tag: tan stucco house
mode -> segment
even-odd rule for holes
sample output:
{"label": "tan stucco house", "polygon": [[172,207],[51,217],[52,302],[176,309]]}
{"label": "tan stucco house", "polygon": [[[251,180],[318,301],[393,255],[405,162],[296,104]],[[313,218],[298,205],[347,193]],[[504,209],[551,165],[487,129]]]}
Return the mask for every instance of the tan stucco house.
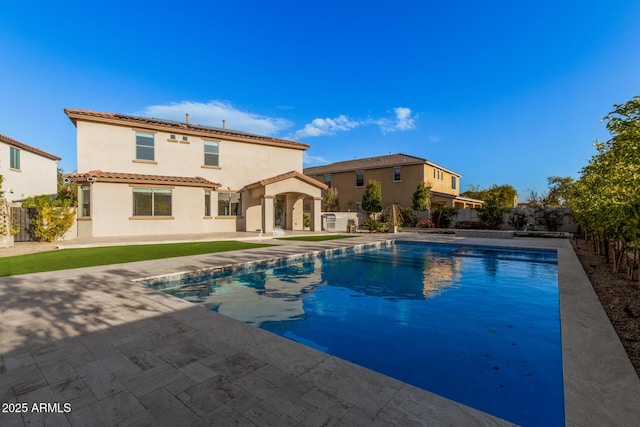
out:
{"label": "tan stucco house", "polygon": [[392,154],[388,155],[343,161],[321,166],[305,168],[304,173],[310,177],[325,183],[329,187],[338,189],[339,211],[359,211],[364,190],[369,180],[375,180],[381,183],[382,190],[383,206],[388,206],[396,202],[403,207],[412,207],[412,197],[419,182],[423,182],[431,187],[431,208],[445,207],[460,208],[474,208],[481,207],[483,202],[478,200],[460,197],[460,174],[432,162],[426,159],[403,154]]}
{"label": "tan stucco house", "polygon": [[311,206],[311,231],[320,230],[321,191],[327,186],[302,174],[303,153],[309,146],[303,143],[220,128],[190,124],[187,115],[184,123],[158,119],[82,110],[64,109],[77,130],[77,173],[65,175],[68,180],[78,185],[78,237],[191,234],[244,231],[272,233],[275,229],[303,230],[303,200]]}
{"label": "tan stucco house", "polygon": [[0,173],[4,178],[2,185],[3,196],[12,204],[17,204],[31,196],[46,195],[54,196],[57,192],[57,168],[59,157],[0,134]]}

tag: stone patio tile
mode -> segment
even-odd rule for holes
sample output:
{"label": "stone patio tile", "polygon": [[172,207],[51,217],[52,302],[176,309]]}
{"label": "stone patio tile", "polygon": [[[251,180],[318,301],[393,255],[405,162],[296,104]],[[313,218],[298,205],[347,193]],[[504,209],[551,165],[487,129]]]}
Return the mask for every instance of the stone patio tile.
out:
{"label": "stone patio tile", "polygon": [[221,361],[209,365],[210,368],[221,373],[227,377],[233,379],[237,379],[249,374],[266,365],[267,363],[246,353],[240,352]]}
{"label": "stone patio tile", "polygon": [[251,407],[259,403],[263,399],[251,391],[246,391],[246,392],[235,396],[234,398],[226,402],[225,404],[239,413],[243,413]]}
{"label": "stone patio tile", "polygon": [[307,418],[318,409],[313,405],[287,392],[287,389],[277,388],[271,394],[261,401],[244,412],[246,416],[256,422],[250,414],[255,412],[254,408],[269,408],[269,413],[283,415],[287,418],[297,423]]}
{"label": "stone patio tile", "polygon": [[200,382],[206,380],[215,376],[219,374],[219,372],[211,369],[204,365],[204,363],[210,364],[211,363],[215,363],[219,361],[218,357],[213,358],[209,357],[182,367],[178,370],[188,377],[195,381]]}
{"label": "stone patio tile", "polygon": [[[513,424],[474,409],[415,387],[405,384],[393,397],[387,405],[378,413],[378,417],[397,425],[409,426],[430,425],[464,425],[505,427]],[[430,397],[425,400],[425,396]]]}
{"label": "stone patio tile", "polygon": [[120,379],[121,377],[125,379],[142,371],[141,369],[122,354],[118,352],[113,353],[100,359],[96,359],[84,364],[75,367],[76,371],[99,400],[114,394],[119,393],[125,389]]}
{"label": "stone patio tile", "polygon": [[78,410],[74,410],[67,415],[72,425],[77,426],[106,426],[111,427],[116,425],[121,426],[129,426],[154,425],[157,421],[145,407],[128,391],[125,391],[108,397],[91,405]]}
{"label": "stone patio tile", "polygon": [[273,335],[272,334],[271,339],[262,342],[247,350],[248,353],[269,363],[290,374],[297,376],[318,364],[329,357],[329,355],[306,346],[303,346],[288,339]]}
{"label": "stone patio tile", "polygon": [[30,352],[22,352],[18,353],[13,352],[5,354],[2,358],[4,365],[0,371],[4,370],[9,372],[17,369],[29,366],[34,366],[36,362],[35,361],[32,356]]}
{"label": "stone patio tile", "polygon": [[11,388],[16,399],[20,401],[21,396],[47,386],[48,384],[41,371],[34,365],[17,369],[6,373],[0,376],[0,390],[7,388]]}
{"label": "stone patio tile", "polygon": [[[24,427],[24,423],[23,421],[22,414],[18,413],[0,413],[0,425],[4,427]],[[4,402],[4,400],[1,401]]]}
{"label": "stone patio tile", "polygon": [[169,426],[190,426],[202,421],[201,418],[197,415],[182,402],[164,388],[160,388],[140,398],[140,401],[154,416],[158,420],[158,424]]}
{"label": "stone patio tile", "polygon": [[88,349],[82,343],[78,338],[68,338],[66,339],[56,341],[51,345],[33,353],[35,361],[41,366],[49,364],[56,361],[63,360],[88,353]]}
{"label": "stone patio tile", "polygon": [[316,409],[316,410],[300,422],[298,425],[302,427],[330,427],[335,425],[338,423],[339,419],[327,413],[321,409]]}
{"label": "stone patio tile", "polygon": [[295,426],[299,425],[300,421],[294,419],[285,413],[282,412],[273,407],[269,402],[261,401],[243,413],[244,416],[257,425],[262,426],[271,426],[278,427]]}
{"label": "stone patio tile", "polygon": [[145,395],[164,386],[179,380],[183,377],[183,374],[173,367],[168,365],[164,365],[146,370],[131,376],[123,380],[123,384],[136,396],[140,398]]}
{"label": "stone patio tile", "polygon": [[364,368],[334,357],[330,357],[303,374],[301,378],[309,381],[319,389],[333,395],[347,403],[357,406],[372,414],[377,414],[391,399],[404,384],[400,381],[387,377]]}
{"label": "stone patio tile", "polygon": [[[363,409],[356,407],[352,407],[336,424],[336,426],[343,427],[397,427],[397,425],[389,422],[363,410]],[[434,426],[443,425],[441,424],[431,424]]]}
{"label": "stone patio tile", "polygon": [[213,351],[198,344],[190,339],[182,337],[176,337],[172,340],[166,340],[167,344],[161,347],[152,350],[153,354],[154,354],[169,364],[177,368],[179,368],[208,357],[215,353]]}
{"label": "stone patio tile", "polygon": [[315,387],[313,387],[300,397],[301,399],[308,402],[321,409],[326,413],[327,413],[338,419],[344,416],[353,405],[349,405],[332,395]]}
{"label": "stone patio tile", "polygon": [[261,377],[254,372],[244,376],[234,381],[244,389],[249,391],[256,396],[261,400],[266,398],[277,391],[277,386],[271,383],[265,379]]}
{"label": "stone patio tile", "polygon": [[219,375],[192,387],[177,395],[180,400],[193,411],[197,414],[203,417],[207,417],[216,409],[221,406],[226,402],[246,392],[243,388],[221,375]]}
{"label": "stone patio tile", "polygon": [[129,359],[142,370],[147,370],[163,366],[170,366],[169,364],[151,351],[147,350],[140,353],[129,356]]}
{"label": "stone patio tile", "polygon": [[53,384],[78,375],[75,370],[67,360],[59,360],[45,365],[41,365],[40,369],[42,373],[46,380],[49,384]]}
{"label": "stone patio tile", "polygon": [[207,426],[224,426],[253,427],[257,425],[260,426],[267,425],[264,423],[255,424],[243,415],[226,405],[222,405],[206,416],[205,419]]}
{"label": "stone patio tile", "polygon": [[285,372],[271,365],[265,365],[255,371],[258,376],[266,380],[281,389],[285,390],[296,397],[300,397],[313,387],[309,382],[301,380],[300,378]]}

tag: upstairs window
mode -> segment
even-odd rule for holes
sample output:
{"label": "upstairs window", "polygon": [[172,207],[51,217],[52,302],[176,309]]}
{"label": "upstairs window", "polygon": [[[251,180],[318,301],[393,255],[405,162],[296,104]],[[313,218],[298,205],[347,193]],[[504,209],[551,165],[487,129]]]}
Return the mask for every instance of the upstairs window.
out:
{"label": "upstairs window", "polygon": [[364,171],[356,171],[356,187],[363,187],[364,185]]}
{"label": "upstairs window", "polygon": [[154,153],[154,134],[150,133],[142,132],[136,132],[136,160],[142,160],[153,161],[155,160]]}
{"label": "upstairs window", "polygon": [[452,174],[452,179],[451,188],[455,190],[457,187],[457,177],[453,175]]}
{"label": "upstairs window", "polygon": [[20,149],[14,147],[10,147],[10,168],[13,169],[19,170],[20,168]]}
{"label": "upstairs window", "polygon": [[394,167],[394,181],[401,181],[401,168],[399,167]]}
{"label": "upstairs window", "polygon": [[219,166],[219,143],[210,141],[204,141],[204,165],[209,166]]}
{"label": "upstairs window", "polygon": [[324,183],[329,187],[331,187],[331,174],[325,174],[324,177]]}
{"label": "upstairs window", "polygon": [[218,195],[218,216],[241,216],[242,213],[241,208],[241,197],[240,193],[220,192]]}

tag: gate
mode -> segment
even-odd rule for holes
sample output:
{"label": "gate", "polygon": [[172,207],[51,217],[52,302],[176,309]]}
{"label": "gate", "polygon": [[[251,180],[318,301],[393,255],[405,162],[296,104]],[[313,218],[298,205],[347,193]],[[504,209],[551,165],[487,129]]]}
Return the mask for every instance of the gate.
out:
{"label": "gate", "polygon": [[31,208],[11,207],[13,224],[19,227],[19,232],[14,237],[14,242],[24,242],[37,241],[34,231],[34,227],[32,219],[36,216],[37,212],[36,208]]}

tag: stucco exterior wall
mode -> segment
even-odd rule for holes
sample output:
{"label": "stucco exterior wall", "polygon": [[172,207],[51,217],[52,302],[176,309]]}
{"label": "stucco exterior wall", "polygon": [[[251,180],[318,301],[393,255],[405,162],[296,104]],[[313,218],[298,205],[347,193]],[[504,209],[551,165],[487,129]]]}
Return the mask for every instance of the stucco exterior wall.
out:
{"label": "stucco exterior wall", "polygon": [[[178,187],[155,186],[152,188],[172,188],[172,216],[140,219],[132,216],[133,212],[133,188],[145,186],[120,183],[105,183],[97,182],[91,185],[91,219],[79,219],[79,237],[92,237],[187,234],[236,231],[236,217],[229,217],[222,219],[218,217],[204,218],[204,189],[194,187]],[[217,211],[217,197],[215,192],[212,192],[212,205],[214,216]],[[91,229],[91,236],[84,234],[89,232],[87,228]]]}
{"label": "stucco exterior wall", "polygon": [[0,141],[0,174],[4,176],[4,181],[2,185],[2,190],[6,199],[11,202],[20,201],[32,196],[43,195],[41,194],[53,195],[57,193],[57,161],[46,158],[23,149],[20,149],[20,170],[10,169],[10,145]]}
{"label": "stucco exterior wall", "polygon": [[[77,121],[77,138],[78,172],[87,172],[93,170],[101,170],[107,172],[136,173],[141,174],[190,177],[199,176],[221,184],[222,188],[236,191],[251,183],[291,171],[302,171],[302,150],[187,135],[188,143],[182,141],[183,134],[173,132],[149,131],[142,128]],[[154,133],[154,162],[149,162],[136,160],[136,131]],[[204,166],[204,140],[219,142],[219,167]],[[168,141],[172,133],[176,135],[176,142]]]}

